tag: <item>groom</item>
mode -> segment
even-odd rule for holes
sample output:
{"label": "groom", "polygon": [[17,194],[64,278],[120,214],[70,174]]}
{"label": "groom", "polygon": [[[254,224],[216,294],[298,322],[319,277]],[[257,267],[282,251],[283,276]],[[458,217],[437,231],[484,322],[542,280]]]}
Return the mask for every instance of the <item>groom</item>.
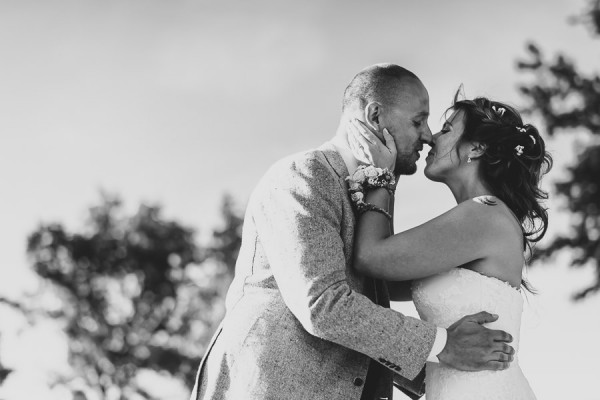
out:
{"label": "groom", "polygon": [[[422,372],[425,362],[441,360],[451,366],[465,370],[476,370],[506,368],[512,359],[510,346],[499,347],[498,343],[510,341],[510,336],[504,332],[488,330],[480,325],[497,318],[485,312],[463,318],[446,330],[391,310],[386,283],[363,276],[353,269],[352,260],[355,218],[344,179],[358,164],[348,145],[345,120],[374,118],[381,130],[385,128],[394,139],[397,149],[397,174],[415,173],[420,148],[431,141],[431,133],[427,124],[429,101],[426,89],[413,73],[397,65],[385,64],[368,67],[355,76],[344,93],[342,122],[334,139],[317,149],[288,157],[274,164],[261,180],[250,198],[245,217],[242,244],[236,266],[235,277],[227,294],[225,318],[215,334],[200,366],[191,399],[269,399],[325,400],[338,399],[391,399],[393,379],[413,393],[422,394]],[[499,359],[504,363],[490,362]]]}

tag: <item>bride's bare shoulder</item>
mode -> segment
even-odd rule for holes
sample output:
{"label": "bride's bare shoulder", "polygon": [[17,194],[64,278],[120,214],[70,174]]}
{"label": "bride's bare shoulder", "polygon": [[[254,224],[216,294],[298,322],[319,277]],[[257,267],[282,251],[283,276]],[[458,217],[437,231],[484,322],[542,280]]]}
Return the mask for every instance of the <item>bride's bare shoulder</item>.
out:
{"label": "bride's bare shoulder", "polygon": [[523,232],[520,224],[513,212],[500,200],[492,196],[481,196],[458,205],[466,208],[462,211],[485,223],[480,223],[480,229],[485,230],[481,236],[487,238],[487,255],[485,263],[475,269],[487,275],[496,277],[514,284],[520,282],[521,271],[524,262],[523,253]]}
{"label": "bride's bare shoulder", "polygon": [[504,202],[493,196],[478,196],[465,203],[469,205],[472,210],[479,213],[484,217],[489,219],[490,227],[500,233],[503,233],[511,237],[516,236],[521,243],[522,239],[522,227],[516,216]]}
{"label": "bride's bare shoulder", "polygon": [[523,233],[521,225],[510,209],[500,200],[492,196],[480,196],[475,198],[462,202],[453,209],[449,211],[448,219],[452,220],[466,232],[476,237],[479,242],[484,241],[487,248],[491,250],[505,251],[507,249],[516,249],[517,253],[522,253],[523,237]]}

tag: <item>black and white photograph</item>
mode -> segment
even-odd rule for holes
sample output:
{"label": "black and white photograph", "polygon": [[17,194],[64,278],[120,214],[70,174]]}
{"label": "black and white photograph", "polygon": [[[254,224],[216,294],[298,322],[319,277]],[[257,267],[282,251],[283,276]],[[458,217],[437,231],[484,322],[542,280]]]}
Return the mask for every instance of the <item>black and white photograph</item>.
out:
{"label": "black and white photograph", "polygon": [[598,400],[600,344],[600,0],[490,1],[327,0],[316,2],[261,0],[3,0],[0,4],[0,178],[3,183],[0,274],[0,400]]}

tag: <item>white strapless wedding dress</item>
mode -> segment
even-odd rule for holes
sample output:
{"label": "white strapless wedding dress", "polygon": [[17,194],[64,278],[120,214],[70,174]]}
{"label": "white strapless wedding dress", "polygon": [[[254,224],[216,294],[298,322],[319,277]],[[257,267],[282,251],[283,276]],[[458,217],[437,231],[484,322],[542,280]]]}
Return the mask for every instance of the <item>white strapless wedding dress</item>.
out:
{"label": "white strapless wedding dress", "polygon": [[498,371],[464,372],[436,363],[427,363],[426,372],[426,400],[535,400],[536,398],[519,366],[518,355],[523,298],[521,292],[501,280],[483,275],[477,272],[462,268],[456,268],[448,272],[417,281],[413,286],[413,301],[421,318],[445,329],[464,316],[484,311],[499,315],[499,320],[484,326],[494,329],[501,329],[513,335],[512,345],[517,355],[508,370]]}

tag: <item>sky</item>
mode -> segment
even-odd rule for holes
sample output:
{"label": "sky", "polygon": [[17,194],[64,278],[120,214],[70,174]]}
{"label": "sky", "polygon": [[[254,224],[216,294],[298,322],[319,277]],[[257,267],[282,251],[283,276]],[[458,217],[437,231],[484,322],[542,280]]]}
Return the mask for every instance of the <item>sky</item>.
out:
{"label": "sky", "polygon": [[[0,5],[0,138],[0,182],[3,186],[0,207],[4,215],[0,229],[0,294],[15,297],[38,286],[25,258],[26,237],[41,223],[60,222],[71,230],[82,227],[88,208],[98,202],[102,191],[120,195],[129,211],[134,211],[141,202],[163,205],[164,215],[196,229],[202,241],[219,222],[218,206],[224,193],[232,193],[241,211],[257,180],[272,163],[283,156],[317,146],[332,137],[339,121],[342,91],[355,73],[366,66],[380,62],[395,62],[415,72],[430,91],[430,125],[433,132],[440,130],[442,115],[461,83],[468,98],[483,94],[519,107],[525,105],[516,88],[532,78],[516,70],[516,60],[526,55],[525,43],[535,41],[549,58],[561,50],[573,58],[584,72],[595,71],[598,64],[598,44],[583,27],[570,25],[567,18],[584,10],[585,0],[506,1],[460,0],[449,2],[388,0],[299,2],[267,0],[243,1],[135,0],[1,0]],[[600,302],[598,297],[574,305],[568,297],[592,278],[590,269],[570,270],[566,255],[531,269],[530,278],[541,294],[529,297],[523,322],[522,365],[540,399],[596,399],[594,361],[600,357],[600,349],[592,338],[600,336],[600,322],[595,318]],[[455,205],[447,188],[428,181],[420,173],[400,179],[395,218],[396,230],[406,229],[428,220]],[[31,365],[33,358],[25,349],[40,341],[37,333],[16,334],[0,340],[0,360],[5,364]],[[575,159],[570,136],[547,142],[557,165],[544,182],[546,188],[564,175],[563,167]],[[27,370],[40,378],[26,389],[22,375],[5,384],[12,400],[43,393],[44,371],[56,368],[50,360],[46,366]],[[548,237],[568,230],[568,220],[557,201],[550,201],[551,230]],[[56,357],[66,363],[59,333],[54,332]],[[399,305],[399,309],[412,313],[410,306]]]}

